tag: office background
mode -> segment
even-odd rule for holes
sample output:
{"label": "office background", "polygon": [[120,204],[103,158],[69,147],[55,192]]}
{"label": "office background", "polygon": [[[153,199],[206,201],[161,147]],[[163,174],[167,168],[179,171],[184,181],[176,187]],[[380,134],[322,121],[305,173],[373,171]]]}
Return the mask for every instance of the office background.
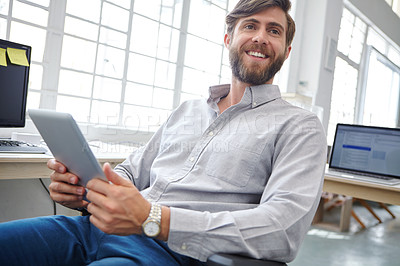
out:
{"label": "office background", "polygon": [[[31,0],[0,0],[0,38],[33,46],[28,98],[28,108],[43,108],[72,113],[81,125],[88,140],[100,140],[106,142],[129,142],[139,145],[147,140],[173,109],[186,99],[206,97],[209,85],[230,82],[230,71],[227,52],[223,45],[223,38],[225,31],[224,17],[238,0]],[[279,85],[284,96],[288,101],[317,113],[327,131],[328,143],[332,142],[335,124],[339,122],[394,127],[399,126],[400,56],[400,4],[398,0],[292,0],[293,5],[291,13],[296,22],[297,30],[290,56],[274,82]],[[53,213],[53,206],[38,180],[0,180],[0,221],[22,218]],[[25,128],[0,129],[0,137],[9,137],[12,132],[37,133],[29,119]],[[69,210],[57,206],[57,213],[72,214]]]}
{"label": "office background", "polygon": [[[45,0],[0,0],[0,38],[31,45],[33,49],[28,100],[28,108],[43,108],[72,113],[79,122],[89,126],[89,138],[107,139],[114,134],[93,130],[91,126],[120,129],[151,134],[166,118],[171,110],[187,99],[207,96],[208,88],[211,84],[230,83],[230,71],[227,52],[222,43],[225,30],[224,18],[227,12],[232,9],[237,0],[134,0],[61,0],[57,1]],[[275,80],[288,100],[316,112],[320,117],[328,133],[328,143],[332,142],[334,126],[338,122],[358,123],[368,125],[395,126],[399,124],[398,110],[399,100],[400,33],[397,29],[400,24],[398,0],[294,0],[291,12],[296,21],[297,30],[291,55]],[[1,129],[0,136],[8,136],[17,129],[5,130]],[[22,131],[35,131],[30,122]],[[127,140],[131,140],[132,135],[128,134]]]}

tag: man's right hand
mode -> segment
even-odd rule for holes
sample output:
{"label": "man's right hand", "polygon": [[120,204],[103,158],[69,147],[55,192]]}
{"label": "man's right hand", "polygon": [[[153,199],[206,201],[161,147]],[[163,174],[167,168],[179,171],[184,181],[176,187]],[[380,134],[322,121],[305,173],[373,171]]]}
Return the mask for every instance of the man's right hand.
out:
{"label": "man's right hand", "polygon": [[51,180],[49,187],[50,193],[50,197],[56,202],[66,207],[71,208],[82,208],[87,206],[88,202],[83,199],[86,191],[84,187],[77,185],[79,178],[75,175],[69,172],[67,172],[67,168],[61,163],[54,159],[50,159],[47,164],[48,168],[54,171],[50,176]]}

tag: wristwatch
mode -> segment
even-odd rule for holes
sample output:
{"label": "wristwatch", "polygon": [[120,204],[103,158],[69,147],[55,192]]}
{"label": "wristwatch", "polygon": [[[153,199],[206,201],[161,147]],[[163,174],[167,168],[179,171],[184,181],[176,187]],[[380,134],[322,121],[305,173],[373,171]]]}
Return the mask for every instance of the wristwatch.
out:
{"label": "wristwatch", "polygon": [[153,203],[148,217],[142,225],[142,227],[143,231],[146,236],[154,238],[158,236],[161,230],[161,205],[154,203]]}

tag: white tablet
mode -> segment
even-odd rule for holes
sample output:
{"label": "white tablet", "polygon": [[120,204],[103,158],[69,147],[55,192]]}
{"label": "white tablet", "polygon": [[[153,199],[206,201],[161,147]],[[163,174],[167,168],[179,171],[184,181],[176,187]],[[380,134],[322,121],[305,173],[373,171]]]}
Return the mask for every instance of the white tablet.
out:
{"label": "white tablet", "polygon": [[67,167],[68,171],[76,175],[80,178],[79,185],[86,186],[87,182],[93,178],[100,178],[106,180],[106,178],[102,169],[95,157],[77,124],[71,115],[67,113],[62,113],[49,110],[30,109],[28,112],[30,117],[56,160],[62,163]]}

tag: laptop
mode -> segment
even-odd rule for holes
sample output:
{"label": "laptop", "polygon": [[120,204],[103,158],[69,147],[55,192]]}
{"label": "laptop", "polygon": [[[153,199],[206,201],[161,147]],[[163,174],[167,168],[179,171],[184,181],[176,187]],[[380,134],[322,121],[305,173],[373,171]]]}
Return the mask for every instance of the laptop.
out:
{"label": "laptop", "polygon": [[333,145],[331,151],[329,163],[329,167],[326,171],[326,175],[331,176],[338,176],[344,178],[369,182],[387,185],[395,185],[400,184],[400,128],[390,128],[344,124],[337,124]]}

